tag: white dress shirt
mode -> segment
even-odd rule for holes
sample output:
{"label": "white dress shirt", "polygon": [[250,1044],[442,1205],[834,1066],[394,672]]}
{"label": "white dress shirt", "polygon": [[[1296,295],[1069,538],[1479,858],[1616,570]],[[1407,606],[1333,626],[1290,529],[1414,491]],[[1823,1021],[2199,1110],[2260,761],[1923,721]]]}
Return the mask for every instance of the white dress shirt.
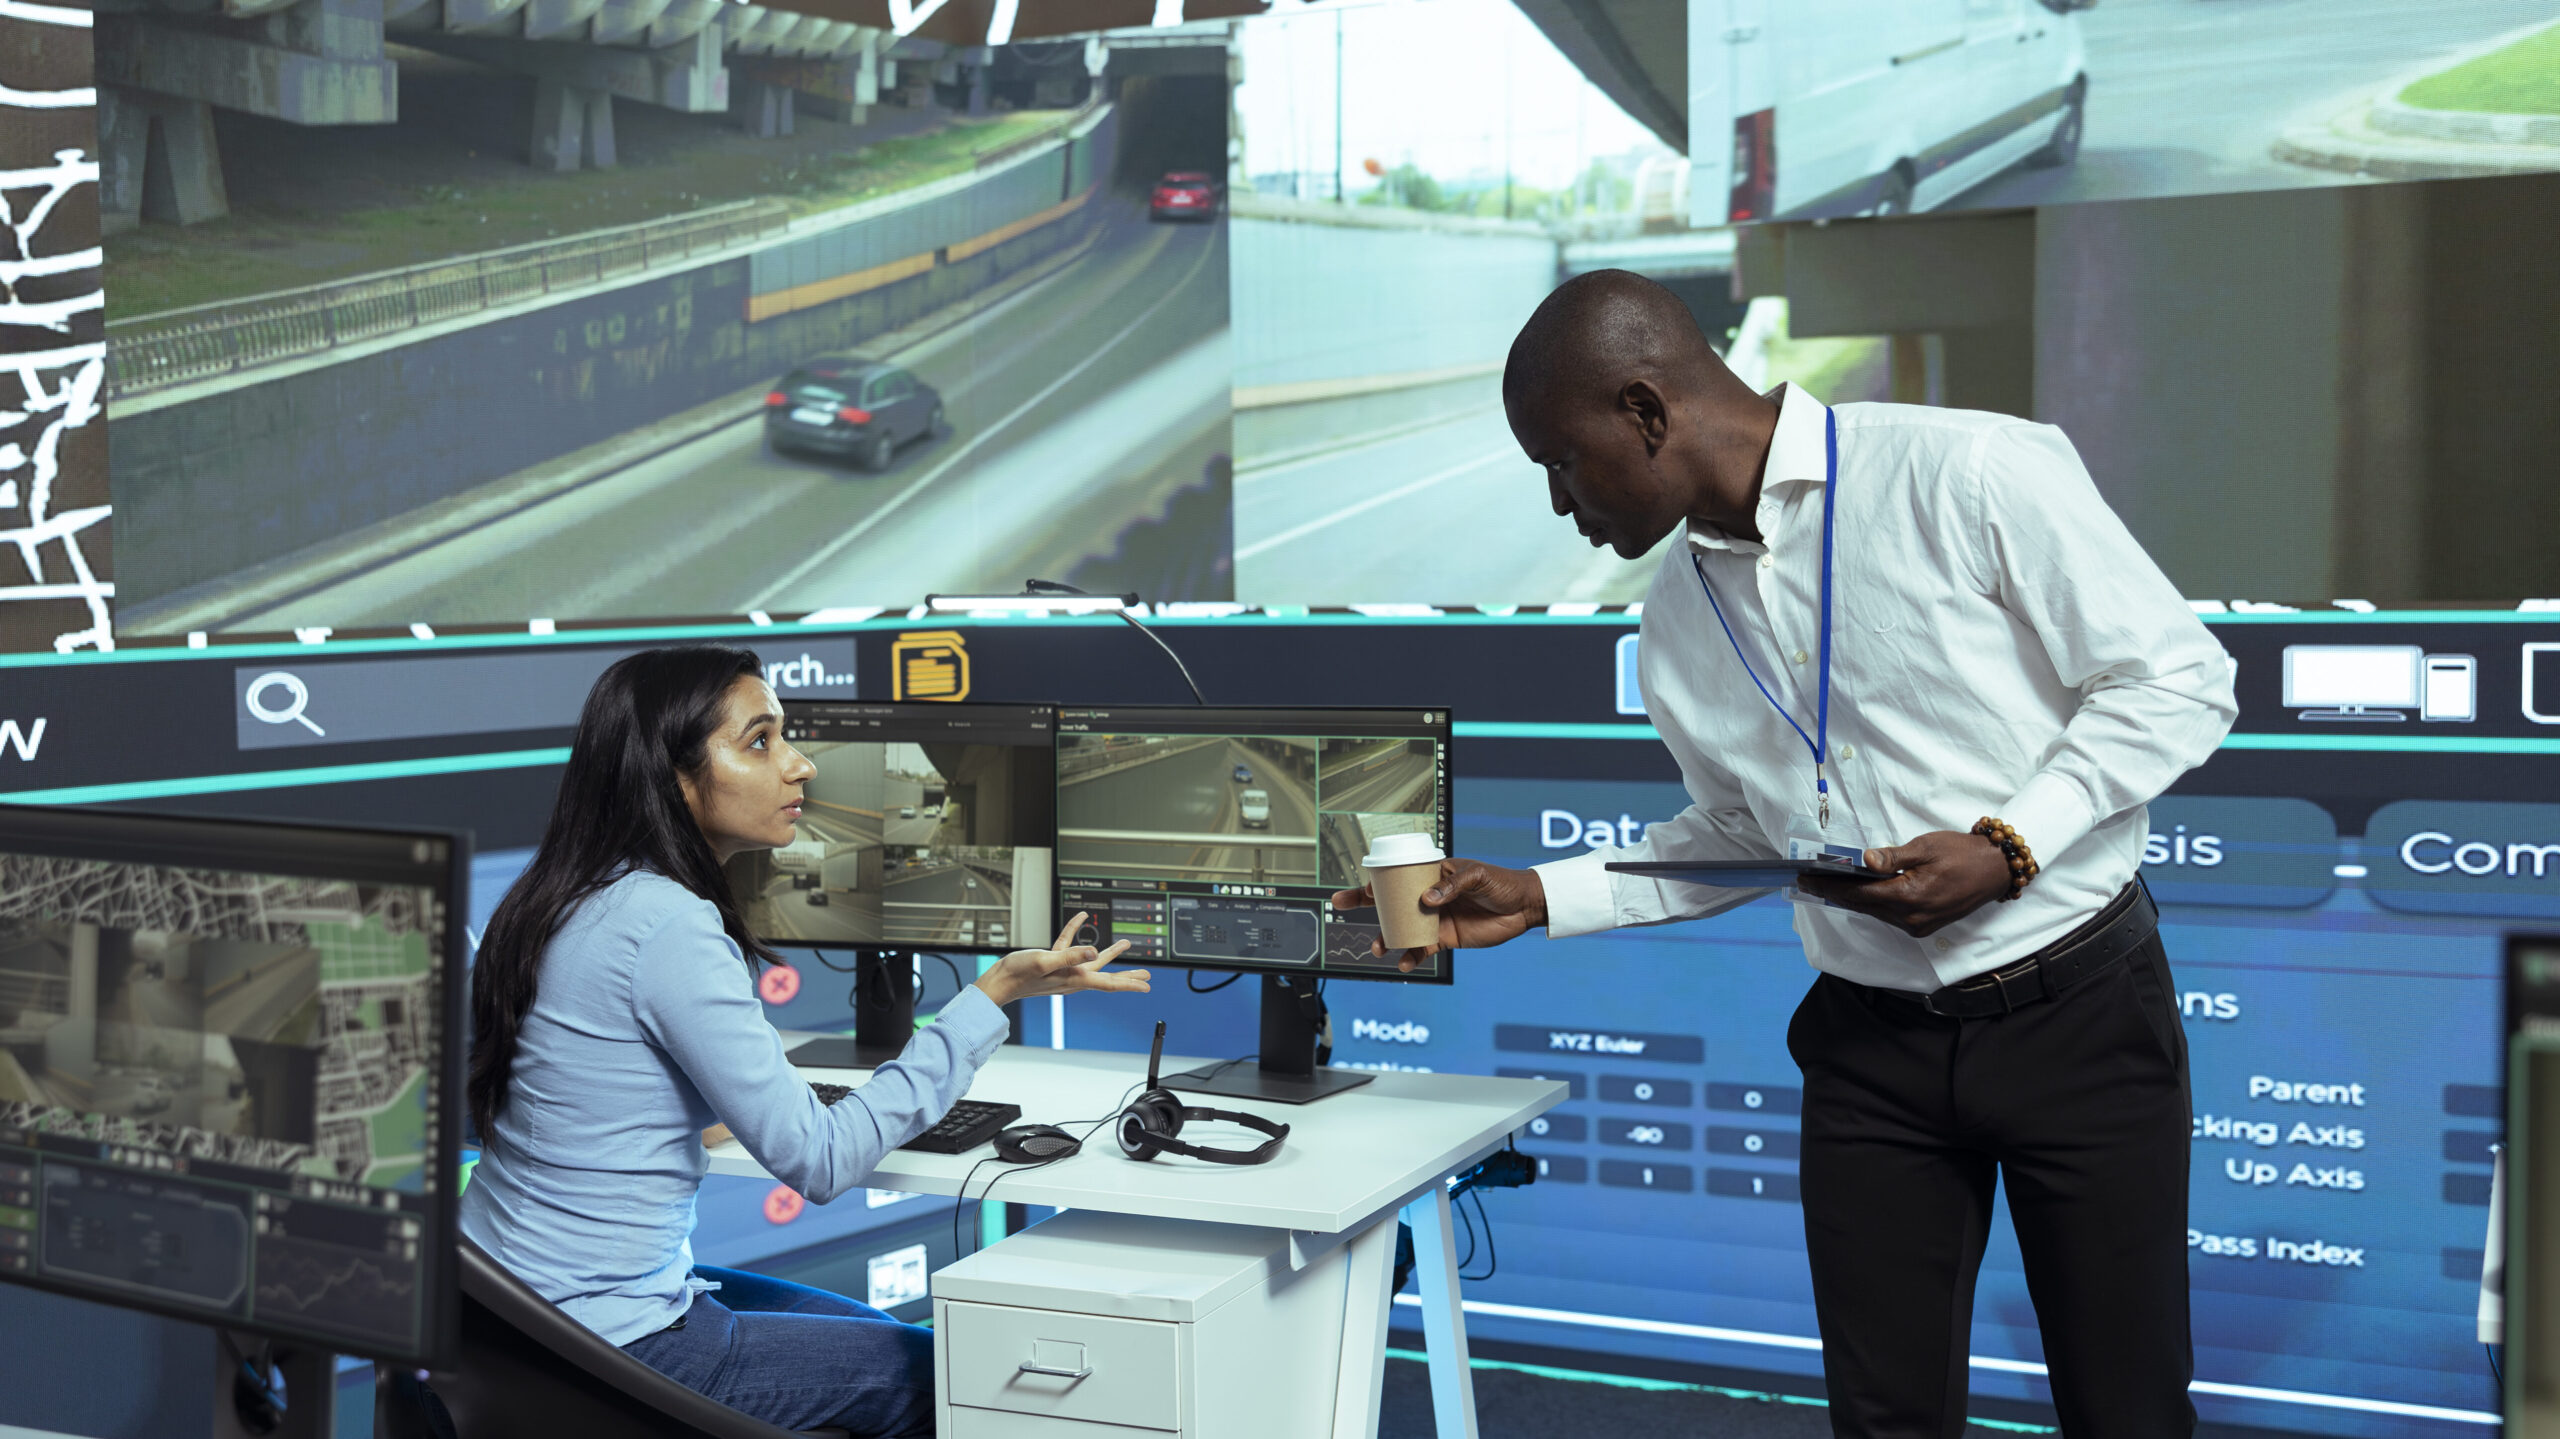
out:
{"label": "white dress shirt", "polygon": [[[1888,404],[1839,406],[1829,738],[1832,835],[1849,828],[1877,847],[1999,816],[2015,827],[2043,868],[2016,902],[1992,902],[1925,939],[1847,910],[1796,904],[1794,921],[1813,966],[1865,985],[1926,992],[2027,956],[2089,919],[2135,875],[2147,833],[2146,804],[2216,749],[2235,715],[2231,660],[2104,502],[2061,431],[1999,414]],[[1734,643],[1807,734],[1815,733],[1820,656],[1820,561],[1826,485],[1825,406],[1788,385],[1764,473],[1753,543],[1695,524],[1667,554],[1643,605],[1639,673],[1647,711],[1680,766],[1692,805],[1635,843],[1541,865],[1553,937],[1710,916],[1766,892],[1610,874],[1611,861],[1783,857],[1791,820],[1817,810],[1812,753],[1745,673]],[[1735,639],[1729,642],[1691,564],[1701,561]]]}

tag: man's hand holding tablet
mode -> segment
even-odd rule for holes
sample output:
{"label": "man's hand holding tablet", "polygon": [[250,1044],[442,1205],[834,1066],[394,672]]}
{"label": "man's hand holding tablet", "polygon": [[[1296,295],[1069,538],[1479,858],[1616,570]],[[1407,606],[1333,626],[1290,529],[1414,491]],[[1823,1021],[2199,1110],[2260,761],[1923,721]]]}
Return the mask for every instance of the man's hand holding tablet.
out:
{"label": "man's hand holding tablet", "polygon": [[1940,831],[1924,834],[1903,845],[1869,849],[1864,856],[1866,867],[1889,875],[1880,881],[1807,874],[1798,882],[1805,891],[1832,904],[1876,918],[1917,937],[1925,937],[2010,893],[2009,862],[2000,846],[1978,834]]}

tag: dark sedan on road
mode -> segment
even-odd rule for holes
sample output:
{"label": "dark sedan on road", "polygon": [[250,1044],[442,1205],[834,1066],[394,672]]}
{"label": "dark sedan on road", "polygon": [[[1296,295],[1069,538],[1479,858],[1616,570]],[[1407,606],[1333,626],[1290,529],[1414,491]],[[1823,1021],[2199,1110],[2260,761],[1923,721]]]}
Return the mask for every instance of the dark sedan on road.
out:
{"label": "dark sedan on road", "polygon": [[1238,764],[1233,767],[1232,780],[1237,783],[1250,783],[1255,775],[1249,766]]}
{"label": "dark sedan on road", "polygon": [[1151,200],[1151,218],[1156,220],[1177,219],[1214,219],[1218,211],[1219,185],[1208,173],[1193,171],[1174,171],[1166,174],[1153,190]]}
{"label": "dark sedan on road", "polygon": [[815,358],[792,370],[765,398],[765,431],[768,444],[777,451],[817,453],[850,458],[867,470],[886,470],[902,444],[937,433],[944,413],[940,393],[900,366],[854,356],[838,355]]}

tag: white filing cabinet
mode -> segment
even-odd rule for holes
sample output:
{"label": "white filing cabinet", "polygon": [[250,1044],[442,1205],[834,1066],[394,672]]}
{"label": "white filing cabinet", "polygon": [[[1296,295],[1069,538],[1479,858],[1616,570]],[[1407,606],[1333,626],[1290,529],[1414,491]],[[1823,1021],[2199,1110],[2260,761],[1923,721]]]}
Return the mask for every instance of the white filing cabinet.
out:
{"label": "white filing cabinet", "polygon": [[1307,1439],[1332,1433],[1349,1263],[1345,1245],[1292,1272],[1287,1230],[1075,1210],[1061,1214],[944,1269],[933,1278],[940,1435],[945,1439],[1086,1439],[1178,1435],[1201,1439]]}

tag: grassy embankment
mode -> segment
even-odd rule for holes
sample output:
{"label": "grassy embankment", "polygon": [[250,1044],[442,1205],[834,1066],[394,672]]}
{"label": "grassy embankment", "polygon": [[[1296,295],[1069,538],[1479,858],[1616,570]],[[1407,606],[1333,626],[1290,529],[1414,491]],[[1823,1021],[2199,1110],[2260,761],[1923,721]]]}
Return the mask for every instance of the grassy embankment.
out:
{"label": "grassy embankment", "polygon": [[704,142],[652,162],[554,175],[515,165],[491,166],[468,182],[433,181],[411,185],[392,202],[335,210],[293,205],[240,205],[229,216],[190,227],[151,224],[106,241],[107,313],[112,320],[305,286],[766,196],[788,201],[796,217],[842,206],[970,170],[980,154],[1060,123],[1059,112],[1024,112],[888,138],[844,150],[816,151],[786,142],[759,156],[745,136],[706,128]]}
{"label": "grassy embankment", "polygon": [[2408,85],[2398,97],[2406,105],[2423,109],[2511,114],[2560,114],[2560,25],[2555,25],[2487,54]]}

